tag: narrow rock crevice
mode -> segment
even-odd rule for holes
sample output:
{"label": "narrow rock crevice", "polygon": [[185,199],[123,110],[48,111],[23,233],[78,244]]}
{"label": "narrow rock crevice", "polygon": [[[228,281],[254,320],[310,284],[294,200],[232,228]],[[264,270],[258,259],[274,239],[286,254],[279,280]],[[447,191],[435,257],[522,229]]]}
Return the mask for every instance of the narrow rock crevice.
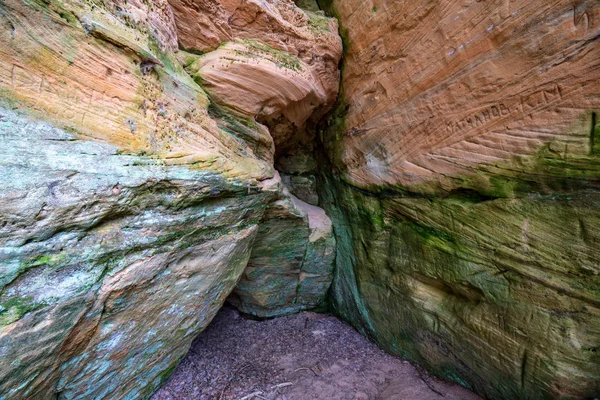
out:
{"label": "narrow rock crevice", "polygon": [[[329,317],[298,313],[307,310],[330,311],[389,352],[488,398],[595,398],[599,391],[600,219],[599,28],[592,17],[600,14],[600,2],[584,1],[574,9],[568,0],[485,2],[364,0],[262,0],[42,1],[0,0],[0,188],[0,398],[149,398],[171,374],[196,339],[227,301],[252,318],[285,325],[305,344],[328,336],[314,321]],[[321,370],[316,365],[296,366],[283,354],[278,362],[288,369],[263,376],[297,380],[311,390],[311,383],[328,384],[345,395],[344,379],[322,380],[325,370],[338,377],[354,366],[340,359],[344,341],[332,344],[335,362]],[[405,392],[383,377],[394,371],[371,365],[376,372],[365,380],[374,386],[357,397],[390,398]],[[253,348],[272,339],[257,328],[239,342]],[[416,376],[429,397],[438,398],[445,384]],[[227,365],[224,373],[245,371],[245,365]],[[215,384],[223,391],[233,389],[232,379]],[[309,350],[275,340],[280,349]],[[264,388],[270,395],[285,387],[280,384]],[[315,380],[301,381],[299,372]]]}
{"label": "narrow rock crevice", "polygon": [[591,155],[600,155],[600,129],[597,124],[598,124],[597,119],[597,113],[592,111],[591,116],[590,141],[590,151]]}

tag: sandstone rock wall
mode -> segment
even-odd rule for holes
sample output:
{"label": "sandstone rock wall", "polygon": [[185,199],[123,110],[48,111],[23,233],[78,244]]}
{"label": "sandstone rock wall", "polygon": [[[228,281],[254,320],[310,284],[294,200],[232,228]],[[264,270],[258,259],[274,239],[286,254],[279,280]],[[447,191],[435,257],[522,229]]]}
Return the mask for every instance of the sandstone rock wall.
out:
{"label": "sandstone rock wall", "polygon": [[183,58],[186,70],[210,93],[212,98],[230,112],[267,126],[275,146],[275,165],[293,195],[313,205],[319,205],[316,191],[315,124],[329,110],[336,98],[339,86],[339,63],[342,50],[337,21],[324,15],[314,1],[297,2],[302,9],[289,0],[267,2],[239,0],[216,1],[194,0],[171,0],[182,47],[192,53]]}
{"label": "sandstone rock wall", "polygon": [[3,185],[0,214],[2,221],[0,320],[0,393],[6,398],[47,398],[56,393],[61,398],[94,398],[145,397],[152,393],[175,366],[193,339],[210,321],[235,285],[246,265],[264,208],[264,202],[275,196],[277,187],[244,186],[216,174],[177,166],[166,166],[159,160],[145,156],[120,154],[113,145],[82,140],[74,134],[31,119],[12,110],[2,109],[2,140],[5,145],[0,170]]}
{"label": "sandstone rock wall", "polygon": [[600,95],[600,4],[595,1],[332,1],[321,3],[339,18],[345,44],[342,97],[336,109],[323,124],[323,140],[332,171],[320,187],[336,230],[337,264],[332,294],[336,311],[388,350],[411,359],[490,398],[594,398],[600,393],[600,269],[600,154],[598,150]]}
{"label": "sandstone rock wall", "polygon": [[[0,4],[0,251],[0,398],[146,398],[159,386],[227,298],[241,310],[259,316],[273,316],[321,305],[334,273],[331,302],[336,312],[390,351],[426,365],[431,370],[491,398],[589,398],[600,394],[600,120],[600,6],[596,0],[393,1],[323,0],[321,5],[341,21],[327,18],[312,1],[198,0],[150,1],[3,0]],[[342,44],[338,27],[346,43],[341,96],[330,114],[337,95]],[[315,143],[315,125],[319,124],[321,149]],[[331,221],[317,205],[325,205]]]}
{"label": "sandstone rock wall", "polygon": [[[0,236],[0,399],[36,398],[147,398],[168,376],[185,353],[194,337],[209,323],[238,282],[250,260],[261,257],[261,225],[268,224],[270,205],[277,201],[292,201],[274,168],[276,147],[270,118],[288,117],[298,126],[326,111],[335,101],[341,45],[334,20],[319,16],[328,33],[293,43],[278,51],[260,37],[229,35],[229,43],[202,56],[178,50],[194,38],[182,31],[182,22],[165,1],[4,1],[0,3]],[[262,272],[266,281],[284,270],[293,285],[281,298],[296,299],[296,306],[276,301],[265,306],[278,314],[322,304],[331,279],[333,240],[329,222],[327,253],[315,245],[311,232],[319,230],[305,213],[299,213],[294,226],[304,233],[291,246],[306,249],[301,270],[279,265]],[[281,2],[306,26],[309,17],[291,2]],[[298,54],[319,46],[322,57],[309,62]],[[259,299],[261,287],[253,287],[248,295]],[[267,4],[253,4],[258,13]],[[254,77],[255,85],[242,85]],[[280,32],[269,35],[274,41]]]}

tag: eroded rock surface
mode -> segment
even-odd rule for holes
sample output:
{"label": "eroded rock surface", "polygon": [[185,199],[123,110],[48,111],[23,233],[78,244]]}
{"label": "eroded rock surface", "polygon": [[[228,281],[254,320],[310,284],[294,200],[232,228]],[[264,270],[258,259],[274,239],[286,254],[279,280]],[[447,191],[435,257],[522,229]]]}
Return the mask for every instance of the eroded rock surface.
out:
{"label": "eroded rock surface", "polygon": [[277,187],[246,186],[213,173],[176,166],[166,166],[159,160],[144,156],[120,154],[113,145],[81,140],[73,134],[2,108],[2,139],[5,146],[0,168],[3,185],[1,216],[2,220],[1,275],[0,392],[8,398],[43,398],[57,392],[64,398],[144,397],[151,393],[185,353],[192,339],[207,325],[235,285],[246,265],[264,208],[263,203],[277,194]]}
{"label": "eroded rock surface", "polygon": [[322,209],[303,202],[284,191],[281,197],[269,204],[261,223],[248,265],[233,293],[229,301],[243,312],[260,317],[271,317],[323,306],[326,294],[332,279],[335,253],[335,243],[331,221]]}
{"label": "eroded rock surface", "polygon": [[[266,1],[250,0],[170,0],[176,19],[180,43],[184,49],[195,52],[208,53],[220,47],[225,43],[242,40],[260,42],[259,48],[251,49],[248,55],[245,49],[235,54],[238,58],[245,56],[249,63],[255,58],[255,63],[260,64],[261,59],[267,58],[277,50],[284,52],[285,58],[291,59],[296,58],[307,66],[304,72],[314,75],[313,85],[317,86],[327,95],[324,103],[333,104],[339,87],[339,72],[337,68],[342,51],[337,22],[334,18],[326,18],[322,11],[301,9],[291,0]],[[255,74],[255,89],[269,90],[273,82],[268,76],[262,77]],[[283,70],[298,70],[298,60],[289,65],[285,60],[277,60],[276,54],[272,57]],[[223,67],[217,65],[214,74],[224,73]],[[236,64],[242,61],[238,59],[236,63],[231,60],[230,64]],[[220,57],[222,53],[215,53]],[[253,74],[250,69],[247,73]]]}
{"label": "eroded rock surface", "polygon": [[268,126],[275,145],[275,165],[284,178],[292,194],[313,205],[319,204],[316,189],[315,124],[329,110],[336,98],[339,86],[339,63],[342,51],[342,43],[338,33],[338,25],[335,19],[326,17],[313,0],[297,2],[303,9],[290,0],[269,1],[241,0],[211,1],[199,0],[171,0],[182,47],[188,51],[200,55],[188,54],[184,62],[187,71],[199,81],[219,104],[239,116]]}
{"label": "eroded rock surface", "polygon": [[[314,128],[336,102],[342,44],[335,19],[326,17],[312,1],[200,0],[4,1],[0,5],[0,140],[3,146],[0,168],[0,398],[145,398],[160,385],[227,298],[244,311],[258,316],[275,316],[321,305],[337,260],[331,300],[336,312],[388,350],[428,366],[433,371],[491,398],[590,398],[600,394],[600,124],[600,6],[597,1],[386,1],[332,0],[321,3],[340,20],[346,47],[341,99],[321,125],[323,152],[316,146]],[[316,205],[325,203],[333,222]]]}
{"label": "eroded rock surface", "polygon": [[600,279],[600,167],[597,112],[600,108],[600,4],[594,1],[367,1],[332,0],[328,6],[339,18],[346,46],[342,102],[325,124],[324,140],[333,171],[323,189],[334,224],[338,248],[333,294],[336,311],[392,352],[427,365],[432,370],[492,398],[590,398],[600,394]]}
{"label": "eroded rock surface", "polygon": [[[536,156],[566,163],[572,178],[594,178],[597,144],[590,139],[591,114],[598,106],[597,68],[600,49],[596,42],[600,27],[598,3],[593,1],[554,1],[539,3],[515,0],[503,2],[449,1],[439,2],[333,2],[343,23],[348,45],[343,86],[348,105],[344,130],[340,132],[339,163],[346,168],[345,177],[355,185],[365,187],[384,184],[395,185],[421,193],[437,193],[459,187],[492,192],[503,190],[485,177],[501,179],[535,173],[554,166],[537,163]],[[557,177],[564,175],[559,171],[546,171]]]}
{"label": "eroded rock surface", "polygon": [[[0,138],[3,153],[0,165],[0,398],[147,398],[173,370],[199,332],[206,327],[237,284],[251,257],[257,257],[260,225],[268,223],[271,203],[290,198],[274,169],[275,145],[267,118],[260,123],[242,107],[233,106],[226,93],[235,93],[250,110],[261,110],[260,101],[271,104],[269,117],[289,116],[300,126],[332,105],[336,97],[340,40],[331,42],[332,59],[307,65],[301,82],[288,77],[277,60],[296,59],[301,50],[292,43],[276,53],[278,58],[260,57],[258,72],[270,71],[268,97],[253,97],[251,89],[234,80],[215,83],[213,71],[189,69],[200,56],[179,51],[177,15],[166,1],[26,2],[7,0],[0,5]],[[329,222],[326,251],[312,234],[321,230],[295,205],[296,228],[303,233],[294,244],[312,257],[302,269],[294,270],[296,286],[281,295],[300,304],[295,308],[277,298],[265,306],[279,314],[320,305],[330,284],[334,246]],[[230,44],[205,55],[207,60],[222,59],[222,51],[248,43],[233,38]],[[335,21],[320,15],[333,32],[311,42],[316,47],[337,35]],[[275,266],[267,275],[277,275],[280,267],[291,275],[288,266]],[[267,44],[254,37],[252,47],[267,48]],[[308,19],[304,12],[290,3],[291,11]],[[324,85],[320,73],[333,79]]]}

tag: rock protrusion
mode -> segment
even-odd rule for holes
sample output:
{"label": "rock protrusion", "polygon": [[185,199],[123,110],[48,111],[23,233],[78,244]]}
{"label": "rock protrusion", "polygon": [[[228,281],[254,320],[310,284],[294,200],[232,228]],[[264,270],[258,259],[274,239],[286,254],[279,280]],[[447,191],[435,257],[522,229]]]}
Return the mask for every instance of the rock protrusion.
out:
{"label": "rock protrusion", "polygon": [[332,279],[335,253],[335,240],[330,219],[321,208],[306,203],[291,195],[285,188],[281,196],[268,206],[260,226],[248,265],[229,300],[239,311],[259,317],[273,317],[323,306]]}

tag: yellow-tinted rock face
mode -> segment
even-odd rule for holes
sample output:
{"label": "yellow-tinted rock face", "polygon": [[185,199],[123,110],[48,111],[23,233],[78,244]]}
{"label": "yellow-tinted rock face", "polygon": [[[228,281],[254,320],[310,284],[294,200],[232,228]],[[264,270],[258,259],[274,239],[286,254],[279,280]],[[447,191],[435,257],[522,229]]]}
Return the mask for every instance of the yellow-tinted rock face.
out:
{"label": "yellow-tinted rock face", "polygon": [[[335,102],[341,44],[334,19],[313,15],[321,31],[309,33],[309,16],[291,3],[285,3],[301,27],[249,39],[234,39],[202,56],[179,50],[177,22],[170,5],[164,1],[5,0],[0,2],[0,271],[0,399],[76,398],[87,399],[146,399],[169,376],[198,333],[205,328],[237,284],[250,259],[271,256],[258,240],[259,226],[269,223],[268,205],[279,200],[292,204],[274,168],[275,146],[269,120],[288,119],[291,137]],[[302,268],[295,268],[297,259],[254,274],[267,281],[277,281],[278,271],[287,276],[279,296],[261,304],[275,315],[314,307],[322,303],[331,281],[334,243],[329,219],[315,228],[315,219],[304,213],[296,216],[293,227],[304,233],[288,246],[304,250]],[[253,286],[244,291],[251,299],[243,304],[252,309],[263,288]],[[271,13],[271,5],[256,3],[254,10],[260,14]],[[287,43],[285,48],[269,46],[265,41]],[[304,54],[321,47],[316,56]],[[283,14],[280,23],[289,25]]]}
{"label": "yellow-tinted rock face", "polygon": [[75,130],[84,136],[114,144],[124,151],[158,155],[169,164],[185,164],[255,179],[263,179],[273,174],[269,163],[242,155],[248,149],[218,127],[207,113],[209,101],[204,91],[176,63],[172,51],[176,49],[175,27],[167,4],[159,3],[113,14],[118,5],[110,3],[110,7],[90,7],[78,2],[26,4],[8,1],[4,5],[5,15],[0,40],[3,51],[0,55],[0,86],[4,95],[19,105],[59,124]]}
{"label": "yellow-tinted rock face", "polygon": [[600,109],[600,4],[596,1],[386,1],[324,0],[339,19],[346,46],[342,83],[343,99],[324,125],[324,141],[334,170],[322,192],[336,230],[337,266],[332,295],[337,312],[392,352],[409,358],[492,399],[593,398],[600,394],[600,268],[600,214],[600,130],[597,114]]}

